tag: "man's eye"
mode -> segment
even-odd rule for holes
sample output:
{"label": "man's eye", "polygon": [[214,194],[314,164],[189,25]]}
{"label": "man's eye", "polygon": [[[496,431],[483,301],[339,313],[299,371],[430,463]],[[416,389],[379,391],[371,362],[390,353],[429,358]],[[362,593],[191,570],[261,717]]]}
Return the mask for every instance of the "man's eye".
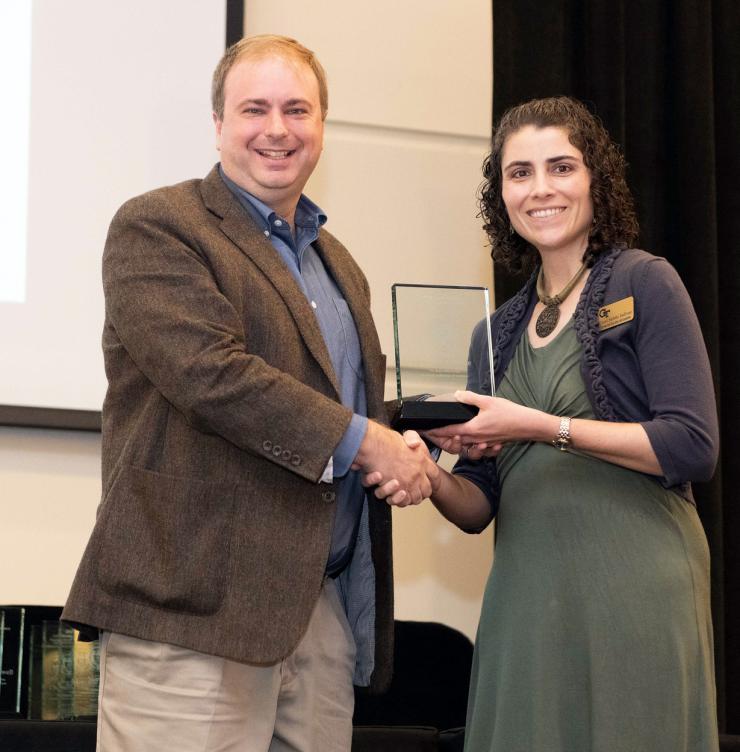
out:
{"label": "man's eye", "polygon": [[299,115],[306,114],[306,110],[302,108],[290,108],[292,109],[288,110],[288,114],[293,115]]}
{"label": "man's eye", "polygon": [[260,108],[254,107],[247,107],[249,108],[245,108],[244,112],[245,114],[256,115],[264,113],[262,112],[264,111]]}

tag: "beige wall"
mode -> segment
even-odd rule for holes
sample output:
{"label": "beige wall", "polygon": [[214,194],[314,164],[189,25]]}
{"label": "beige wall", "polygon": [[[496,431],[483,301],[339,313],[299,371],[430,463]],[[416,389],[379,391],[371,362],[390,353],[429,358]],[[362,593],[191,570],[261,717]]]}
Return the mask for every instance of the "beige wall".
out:
{"label": "beige wall", "polygon": [[100,435],[96,433],[31,429],[0,428],[0,603],[47,604],[51,605],[63,603],[94,521],[95,511],[100,495]]}
{"label": "beige wall", "polygon": [[[354,0],[324,0],[306,5],[287,0],[249,0],[245,20],[248,33],[273,32],[294,35],[318,53],[330,79],[330,106],[324,155],[307,191],[329,214],[328,228],[349,246],[367,273],[374,295],[374,311],[385,350],[392,354],[390,287],[393,281],[491,285],[491,265],[480,228],[474,196],[489,135],[491,90],[491,4],[484,0],[406,0],[402,3],[379,0],[371,5]],[[99,468],[100,436],[86,433],[0,428],[0,602],[62,603],[92,525],[100,491]],[[492,557],[491,530],[480,536],[467,536],[448,525],[429,504],[393,512],[398,618],[441,621],[474,636],[481,595]]]}

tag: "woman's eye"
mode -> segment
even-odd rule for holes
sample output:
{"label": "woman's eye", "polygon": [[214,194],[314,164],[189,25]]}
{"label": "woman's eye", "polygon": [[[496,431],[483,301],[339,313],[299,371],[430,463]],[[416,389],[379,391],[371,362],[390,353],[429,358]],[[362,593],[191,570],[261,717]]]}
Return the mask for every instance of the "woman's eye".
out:
{"label": "woman's eye", "polygon": [[571,165],[565,164],[560,164],[555,166],[555,172],[558,174],[566,174],[572,171]]}
{"label": "woman's eye", "polygon": [[527,171],[523,169],[516,169],[518,170],[514,170],[511,174],[511,177],[515,179],[519,179],[527,176]]}

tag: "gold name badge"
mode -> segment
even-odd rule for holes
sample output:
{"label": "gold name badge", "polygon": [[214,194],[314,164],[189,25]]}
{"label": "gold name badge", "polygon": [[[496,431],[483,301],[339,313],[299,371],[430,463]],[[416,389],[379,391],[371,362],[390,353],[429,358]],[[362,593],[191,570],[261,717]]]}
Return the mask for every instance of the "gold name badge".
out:
{"label": "gold name badge", "polygon": [[602,307],[597,311],[599,330],[603,331],[624,323],[631,321],[634,317],[634,298],[631,296]]}

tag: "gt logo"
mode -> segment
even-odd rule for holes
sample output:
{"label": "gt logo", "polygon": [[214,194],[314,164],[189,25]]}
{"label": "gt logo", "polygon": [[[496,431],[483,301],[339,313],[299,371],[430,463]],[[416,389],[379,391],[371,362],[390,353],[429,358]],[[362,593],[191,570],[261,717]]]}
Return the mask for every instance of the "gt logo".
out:
{"label": "gt logo", "polygon": [[598,309],[597,313],[598,319],[597,319],[600,332],[628,322],[634,318],[634,300],[632,296],[611,303]]}

